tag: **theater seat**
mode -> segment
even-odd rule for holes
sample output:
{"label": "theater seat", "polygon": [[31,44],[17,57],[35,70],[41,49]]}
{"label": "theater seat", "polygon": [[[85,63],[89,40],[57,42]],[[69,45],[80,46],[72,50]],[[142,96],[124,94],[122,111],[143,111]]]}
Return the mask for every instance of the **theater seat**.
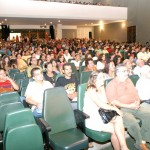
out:
{"label": "theater seat", "polygon": [[80,84],[85,83],[87,83],[92,72],[93,71],[82,71],[81,73],[80,80]]}
{"label": "theater seat", "polygon": [[40,130],[36,123],[32,113],[30,109],[26,108],[24,108],[24,109],[10,113],[7,114],[6,117],[4,135],[4,150],[44,150],[42,135]]}
{"label": "theater seat", "polygon": [[137,82],[138,81],[139,77],[138,75],[130,75],[129,77],[133,83],[134,85],[135,87]]}
{"label": "theater seat", "polygon": [[41,133],[39,127],[35,124],[30,124],[28,125],[23,125],[18,127],[10,128],[7,130],[4,142],[5,150],[44,150],[42,140],[42,134],[40,138],[39,136]]}
{"label": "theater seat", "polygon": [[[82,128],[84,129],[82,129],[87,136],[91,139],[93,140],[101,143],[102,142],[106,142],[110,140],[110,136],[111,136],[109,133],[96,131],[90,129],[85,127],[83,123],[83,127]],[[80,84],[78,87],[78,98],[77,103],[78,101],[77,105],[79,110],[82,111],[83,111],[84,101],[84,96],[86,89],[86,85],[87,85],[85,82],[84,84]]]}
{"label": "theater seat", "polygon": [[18,70],[20,69],[13,68],[15,69],[12,69],[8,70],[8,76],[13,79],[14,78],[14,74],[17,73],[21,72]]}
{"label": "theater seat", "polygon": [[10,113],[15,111],[20,110],[24,108],[23,104],[20,102],[13,102],[15,103],[11,103],[0,105],[0,132],[4,130],[5,124],[5,118],[7,113]]}
{"label": "theater seat", "polygon": [[43,113],[43,117],[46,122],[51,126],[51,132],[49,132],[49,143],[51,147],[55,150],[77,150],[84,149],[88,147],[88,139],[78,128],[77,130],[74,113],[71,106],[70,102],[66,94],[66,92],[64,88],[62,87],[56,87],[54,88],[53,88],[45,90],[44,95]]}
{"label": "theater seat", "polygon": [[20,97],[18,93],[19,92],[8,92],[0,94],[0,105],[10,103],[19,102],[20,101]]}

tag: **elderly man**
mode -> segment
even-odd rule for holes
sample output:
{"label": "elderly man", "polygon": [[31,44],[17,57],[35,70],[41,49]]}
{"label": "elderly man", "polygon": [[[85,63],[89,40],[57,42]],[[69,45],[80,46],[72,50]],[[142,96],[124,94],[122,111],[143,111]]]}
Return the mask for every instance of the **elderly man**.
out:
{"label": "elderly man", "polygon": [[[140,106],[140,99],[138,95],[138,93],[132,82],[128,77],[128,71],[126,67],[122,64],[121,64],[116,67],[116,77],[107,85],[106,89],[106,93],[109,103],[116,106],[121,109],[123,113],[123,117],[124,125],[131,136],[136,140],[135,147],[140,150],[148,150],[147,145],[146,147],[146,142],[150,142],[150,120],[150,111],[149,111],[142,106]],[[140,128],[139,122],[137,119],[141,120],[142,124]]]}
{"label": "elderly man", "polygon": [[136,66],[133,71],[133,74],[135,74],[139,76],[140,78],[141,72],[141,68],[145,65],[144,60],[140,59],[137,59],[136,62]]}

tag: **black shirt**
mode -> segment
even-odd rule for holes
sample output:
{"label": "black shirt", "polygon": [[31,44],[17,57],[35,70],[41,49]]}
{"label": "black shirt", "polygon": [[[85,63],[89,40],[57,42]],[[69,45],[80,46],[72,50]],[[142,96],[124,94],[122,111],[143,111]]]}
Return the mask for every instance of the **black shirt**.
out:
{"label": "black shirt", "polygon": [[72,75],[70,79],[66,79],[65,77],[59,77],[56,82],[55,85],[55,87],[59,87],[60,86],[64,87],[67,93],[67,94],[71,94],[77,91],[78,83],[79,85],[77,78],[76,79],[75,75]]}

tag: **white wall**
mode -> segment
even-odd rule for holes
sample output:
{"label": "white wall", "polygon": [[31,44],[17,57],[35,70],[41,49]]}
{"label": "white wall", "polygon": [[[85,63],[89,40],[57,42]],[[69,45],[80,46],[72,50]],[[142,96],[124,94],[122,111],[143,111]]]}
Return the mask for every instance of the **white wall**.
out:
{"label": "white wall", "polygon": [[99,1],[112,5],[117,6],[121,6],[128,7],[128,26],[136,26],[136,40],[137,42],[141,42],[144,46],[146,42],[150,42],[150,26],[149,28],[150,22],[150,4],[150,0],[92,0],[95,2],[99,2]]}
{"label": "white wall", "polygon": [[77,30],[77,38],[89,38],[89,32],[92,32],[92,36],[94,39],[94,27],[78,27]]}
{"label": "white wall", "polygon": [[122,26],[122,23],[118,22],[120,23],[115,23],[105,24],[104,26],[104,30],[100,30],[100,27],[99,26],[95,27],[94,28],[95,39],[100,40],[107,40],[116,41],[121,43],[122,42],[127,42],[127,29],[126,25],[124,26]]}

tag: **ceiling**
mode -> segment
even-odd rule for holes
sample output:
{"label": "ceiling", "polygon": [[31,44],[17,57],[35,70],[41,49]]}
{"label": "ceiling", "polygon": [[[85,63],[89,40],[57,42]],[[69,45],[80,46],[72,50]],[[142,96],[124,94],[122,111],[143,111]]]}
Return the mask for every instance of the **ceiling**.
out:
{"label": "ceiling", "polygon": [[32,25],[31,29],[32,28],[36,25],[44,26],[48,26],[52,24],[54,25],[61,24],[64,26],[93,26],[111,23],[114,22],[120,22],[122,21],[117,19],[122,19],[126,20],[127,18],[127,8],[121,7],[110,7],[105,6],[103,7],[91,5],[78,5],[67,3],[63,3],[47,2],[43,1],[23,0],[0,0],[0,26],[1,24],[10,25],[23,25],[27,27],[31,26]]}

